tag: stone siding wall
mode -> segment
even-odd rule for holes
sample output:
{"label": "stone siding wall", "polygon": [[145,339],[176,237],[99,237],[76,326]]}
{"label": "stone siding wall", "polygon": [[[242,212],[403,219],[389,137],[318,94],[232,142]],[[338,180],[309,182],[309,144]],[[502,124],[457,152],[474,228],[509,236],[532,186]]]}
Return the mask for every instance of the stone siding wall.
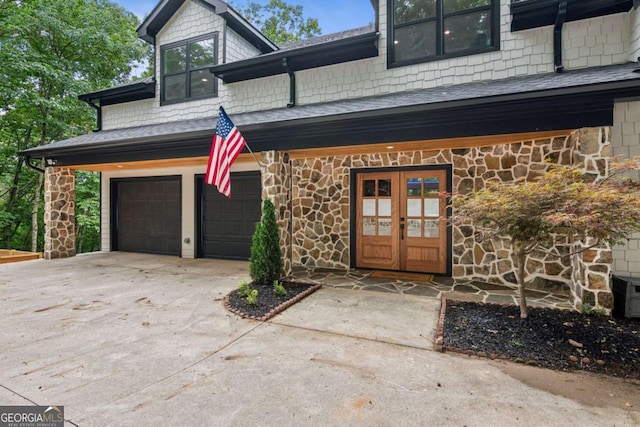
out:
{"label": "stone siding wall", "polygon": [[[611,288],[611,278],[613,263],[612,251],[609,245],[603,244],[582,252],[581,250],[592,245],[591,241],[576,243],[572,250],[580,253],[572,258],[573,278],[572,294],[574,298],[574,306],[581,311],[583,302],[595,307],[601,307],[611,311],[613,307],[613,294]],[[571,136],[576,148],[576,163],[583,164],[586,172],[593,175],[596,180],[602,179],[608,175],[612,152],[611,140],[612,128],[604,127],[602,128],[588,128],[575,131]]]}
{"label": "stone siding wall", "polygon": [[[587,170],[595,174],[605,173],[607,161],[603,158],[609,155],[610,128],[580,129],[569,136],[465,149],[451,149],[297,159],[292,162],[293,185],[292,204],[292,259],[294,265],[342,269],[350,268],[350,205],[351,201],[350,172],[365,168],[452,164],[453,169],[453,194],[464,193],[483,188],[492,180],[511,182],[520,178],[533,179],[546,171],[550,163],[569,165],[585,161]],[[533,286],[573,295],[577,307],[584,295],[598,304],[607,303],[610,252],[605,247],[586,253],[584,258],[559,257],[570,253],[574,246],[565,244],[552,249],[555,254],[537,253],[531,255],[526,268],[527,278]],[[477,280],[505,284],[516,284],[517,267],[511,255],[509,242],[502,239],[486,238],[481,230],[466,226],[453,226],[453,277],[458,279]],[[586,278],[574,284],[573,275],[576,270]]]}
{"label": "stone siding wall", "polygon": [[[511,182],[517,179],[531,180],[545,172],[551,163],[568,165],[573,163],[575,143],[571,137],[555,138],[464,150],[454,150],[453,154],[454,194],[463,194],[484,188],[491,181]],[[510,254],[510,242],[505,239],[485,239],[483,231],[467,226],[453,226],[453,276],[457,278],[473,279],[496,283],[517,284],[517,264]],[[529,281],[538,286],[568,292],[571,279],[571,260],[563,260],[548,254],[531,254],[525,270]]]}
{"label": "stone siding wall", "polygon": [[[385,153],[301,159],[294,160],[292,164],[293,182],[293,264],[310,267],[349,268],[350,258],[350,174],[352,170],[368,168],[451,164],[453,168],[453,193],[463,193],[483,188],[489,180],[511,181],[523,177],[531,179],[545,171],[548,167],[545,158],[557,163],[571,164],[573,157],[572,139],[568,137],[558,138],[466,149]],[[509,256],[503,243],[476,242],[480,236],[468,227],[454,227],[453,236],[454,247],[453,251],[454,277],[483,278],[507,276],[516,270],[511,263],[500,263]]]}
{"label": "stone siding wall", "polygon": [[292,232],[293,256],[293,264],[308,267],[322,267],[338,269],[348,269],[350,261],[349,243],[350,227],[350,168],[366,167],[370,164],[393,164],[398,155],[393,155],[394,159],[378,157],[374,160],[367,156],[345,157],[341,156],[312,159],[297,159],[292,162],[293,186],[292,204],[293,216]]}
{"label": "stone siding wall", "polygon": [[44,259],[53,259],[71,257],[76,255],[75,242],[75,173],[72,169],[57,167],[48,167],[45,171],[45,226]]}
{"label": "stone siding wall", "polygon": [[291,245],[291,166],[289,162],[288,155],[280,152],[269,151],[262,153],[262,174],[262,196],[263,200],[269,198],[274,205],[280,234],[280,246],[282,250],[283,266],[284,275],[290,275],[292,268]]}
{"label": "stone siding wall", "polygon": [[[594,307],[600,307],[610,310],[613,308],[613,295],[611,287],[611,269],[613,260],[611,249],[606,245],[586,250],[572,257],[573,272],[573,286],[574,307],[581,311],[583,303],[587,303]],[[575,244],[574,250],[578,251],[588,246],[589,242]]]}

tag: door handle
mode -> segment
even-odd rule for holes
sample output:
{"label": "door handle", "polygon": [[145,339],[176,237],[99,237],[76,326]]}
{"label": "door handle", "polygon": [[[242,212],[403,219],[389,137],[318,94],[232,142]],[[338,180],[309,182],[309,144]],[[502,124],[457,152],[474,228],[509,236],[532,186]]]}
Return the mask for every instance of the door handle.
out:
{"label": "door handle", "polygon": [[404,234],[405,222],[404,224],[405,219],[406,218],[402,217],[400,219],[400,224],[401,240],[404,240]]}

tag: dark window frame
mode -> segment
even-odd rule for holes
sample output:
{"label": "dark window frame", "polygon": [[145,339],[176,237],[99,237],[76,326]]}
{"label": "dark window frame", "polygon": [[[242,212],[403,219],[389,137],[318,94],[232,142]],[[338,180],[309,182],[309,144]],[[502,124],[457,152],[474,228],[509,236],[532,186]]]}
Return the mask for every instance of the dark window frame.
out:
{"label": "dark window frame", "polygon": [[[452,58],[472,55],[500,50],[500,0],[490,0],[490,5],[453,12],[444,13],[444,5],[443,0],[436,0],[436,16],[402,23],[397,25],[395,23],[395,0],[388,0],[387,5],[387,68],[392,68],[447,59]],[[490,29],[491,33],[491,45],[481,48],[477,48],[462,50],[450,53],[444,53],[444,22],[445,18],[463,15],[488,10],[490,15],[491,21]],[[419,24],[436,21],[436,55],[422,56],[404,60],[395,61],[395,47],[394,38],[396,28],[404,28]]]}
{"label": "dark window frame", "polygon": [[[214,87],[212,93],[201,95],[191,96],[191,86],[190,77],[192,72],[202,70],[208,70],[211,66],[209,64],[192,68],[190,62],[190,52],[189,45],[204,40],[213,39],[214,49],[214,58],[213,65],[217,65],[219,50],[218,44],[219,38],[219,32],[214,32],[164,45],[160,47],[160,67],[159,71],[160,81],[160,105],[168,105],[197,100],[218,97],[218,82],[213,73],[211,73]],[[182,74],[182,72],[170,73],[165,74],[164,70],[165,64],[165,51],[176,48],[179,47],[185,47],[185,98],[167,100],[166,96],[165,77],[169,76]]]}

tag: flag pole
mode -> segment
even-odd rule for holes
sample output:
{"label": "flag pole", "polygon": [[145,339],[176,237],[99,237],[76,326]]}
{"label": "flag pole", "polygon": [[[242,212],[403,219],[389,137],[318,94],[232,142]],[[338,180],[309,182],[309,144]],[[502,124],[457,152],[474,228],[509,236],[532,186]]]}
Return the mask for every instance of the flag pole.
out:
{"label": "flag pole", "polygon": [[[245,146],[253,157],[254,159],[261,168],[263,166],[256,156],[255,154],[251,149],[247,141],[245,139]],[[220,108],[224,110],[224,109],[220,103],[219,108]]]}
{"label": "flag pole", "polygon": [[253,151],[252,151],[250,147],[246,141],[245,139],[245,146],[251,154],[256,162],[257,162],[260,167],[262,168],[263,165],[260,162]]}

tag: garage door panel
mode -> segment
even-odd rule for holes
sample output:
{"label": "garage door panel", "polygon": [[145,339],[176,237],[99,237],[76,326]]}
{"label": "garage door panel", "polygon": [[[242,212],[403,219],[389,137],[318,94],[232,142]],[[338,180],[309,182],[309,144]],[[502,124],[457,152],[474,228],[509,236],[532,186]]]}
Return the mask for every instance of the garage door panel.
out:
{"label": "garage door panel", "polygon": [[236,259],[249,259],[251,243],[256,223],[260,221],[261,211],[261,178],[259,172],[231,173],[231,182],[232,194],[230,200],[220,194],[216,187],[204,184],[202,178],[199,187],[201,191],[200,231],[201,237],[200,251],[202,257]]}
{"label": "garage door panel", "polygon": [[246,250],[246,246],[243,242],[233,243],[228,243],[224,241],[218,240],[209,240],[208,253],[207,257],[211,258],[232,259],[247,259]]}
{"label": "garage door panel", "polygon": [[114,250],[174,255],[181,255],[181,182],[179,177],[157,178],[114,180],[114,203],[116,211],[114,221]]}
{"label": "garage door panel", "polygon": [[228,221],[226,224],[228,229],[227,231],[228,235],[233,236],[241,236],[244,234],[245,228],[243,222],[240,220],[231,220],[233,221]]}

